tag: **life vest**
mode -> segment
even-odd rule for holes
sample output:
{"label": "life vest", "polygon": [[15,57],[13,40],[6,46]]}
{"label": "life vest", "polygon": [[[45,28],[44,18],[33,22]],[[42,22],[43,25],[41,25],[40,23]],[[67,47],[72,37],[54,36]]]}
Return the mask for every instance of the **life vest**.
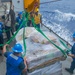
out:
{"label": "life vest", "polygon": [[5,74],[10,75],[21,75],[21,71],[22,72],[19,68],[20,67],[18,67],[23,60],[21,57],[18,57],[11,53],[11,55],[10,53],[8,57],[7,58],[7,63],[6,61],[7,67],[7,73]]}
{"label": "life vest", "polygon": [[39,13],[38,15],[34,15],[34,18],[35,24],[40,24],[41,21],[40,20],[41,15]]}

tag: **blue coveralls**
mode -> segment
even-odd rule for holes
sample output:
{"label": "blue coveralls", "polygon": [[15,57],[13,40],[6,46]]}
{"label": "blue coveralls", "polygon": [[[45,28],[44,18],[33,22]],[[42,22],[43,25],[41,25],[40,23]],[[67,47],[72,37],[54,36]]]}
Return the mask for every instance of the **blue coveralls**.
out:
{"label": "blue coveralls", "polygon": [[[22,24],[23,20],[18,16],[16,19],[16,24],[17,22],[16,29],[17,30],[18,29],[21,24]],[[23,27],[22,25],[21,29]]]}
{"label": "blue coveralls", "polygon": [[23,58],[18,56],[15,56],[13,53],[9,52],[7,54],[7,59],[6,63],[7,67],[5,68],[7,68],[6,75],[21,75],[22,71],[23,70],[19,69],[19,66],[22,61],[23,63]]}
{"label": "blue coveralls", "polygon": [[[3,44],[3,33],[2,35],[3,31],[3,24],[4,23],[0,22],[0,44]],[[4,47],[0,46],[0,50],[2,50],[2,48]]]}
{"label": "blue coveralls", "polygon": [[[73,60],[70,67],[70,71],[73,72],[75,68],[75,58],[72,58]],[[71,53],[75,55],[75,42],[73,46],[72,45]]]}

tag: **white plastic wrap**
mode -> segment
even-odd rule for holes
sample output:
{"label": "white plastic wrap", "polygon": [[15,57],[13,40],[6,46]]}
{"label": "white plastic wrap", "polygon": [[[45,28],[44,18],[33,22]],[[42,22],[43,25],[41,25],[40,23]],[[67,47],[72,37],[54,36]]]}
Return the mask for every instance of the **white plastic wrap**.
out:
{"label": "white plastic wrap", "polygon": [[32,73],[28,73],[28,75],[62,75],[62,64],[60,62],[56,62],[56,63],[47,67],[37,70],[36,70],[33,72]]}
{"label": "white plastic wrap", "polygon": [[[35,66],[43,63],[53,59],[57,57],[61,57],[63,54],[57,49],[52,45],[50,44],[45,44],[35,43],[30,40],[30,38],[28,38],[27,40],[26,38],[26,43],[27,47],[26,45],[27,49],[26,54],[28,65],[28,67],[29,69],[34,67]],[[20,43],[23,47],[23,41],[19,41],[19,42],[16,43]]]}
{"label": "white plastic wrap", "polygon": [[[25,30],[25,35],[24,33],[25,37],[30,37],[33,42],[45,44],[49,43],[47,39],[40,33],[34,28],[32,27],[26,27]],[[22,30],[21,28],[16,36],[16,41],[20,41],[23,40],[23,27]],[[49,31],[45,31],[44,34],[51,40],[55,42],[56,40],[56,38],[52,35],[54,34],[47,32]]]}
{"label": "white plastic wrap", "polygon": [[[32,41],[38,43],[44,44],[48,44],[49,42],[41,33],[37,32],[35,33],[34,33],[30,36]],[[51,40],[55,42],[56,42],[56,38],[55,37],[54,38],[52,34],[47,31],[45,31],[44,34]]]}
{"label": "white plastic wrap", "polygon": [[[33,28],[32,27],[31,29],[27,34],[25,34],[29,37],[25,40],[26,42],[26,56],[28,64],[28,68],[30,69],[36,66],[36,65],[40,65],[41,64],[49,61],[55,58],[63,56],[62,52],[59,50],[54,46],[50,43],[42,43],[44,44],[40,43],[44,40],[48,41],[44,38],[44,37]],[[62,46],[54,35],[51,34],[53,33],[48,34],[50,33],[46,31],[45,33],[50,37],[51,37],[53,38],[49,38],[54,41],[56,41],[54,42],[64,50],[65,48]],[[19,43],[23,46],[21,47],[25,47],[23,45],[23,40],[22,39],[16,42]],[[16,36],[16,38],[17,40],[19,36]],[[31,40],[33,39],[37,39],[35,41]],[[28,28],[28,30],[26,27],[27,31],[31,28]],[[18,35],[22,34],[20,33],[18,34],[16,35]],[[37,40],[39,42],[34,42]],[[32,30],[31,34],[30,32]],[[24,48],[23,49],[24,51]]]}
{"label": "white plastic wrap", "polygon": [[[25,27],[25,35],[24,33],[25,37],[29,37],[30,36],[35,32],[37,32],[35,28],[33,27]],[[23,40],[23,27],[22,30],[21,28],[16,36],[16,41],[20,41]]]}

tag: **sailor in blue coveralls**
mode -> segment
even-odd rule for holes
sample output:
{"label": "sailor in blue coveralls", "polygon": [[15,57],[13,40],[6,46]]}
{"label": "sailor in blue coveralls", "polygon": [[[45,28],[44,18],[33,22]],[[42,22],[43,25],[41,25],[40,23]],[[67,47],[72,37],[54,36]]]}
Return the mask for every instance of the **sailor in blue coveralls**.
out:
{"label": "sailor in blue coveralls", "polygon": [[22,48],[23,47],[19,44],[17,44],[12,48],[13,52],[6,52],[6,47],[9,45],[4,45],[3,50],[4,56],[7,58],[6,63],[6,75],[22,75],[22,72],[24,75],[28,75],[24,73],[28,71],[27,70],[26,61],[22,59],[24,58],[21,57],[21,52],[23,51]]}
{"label": "sailor in blue coveralls", "polygon": [[68,56],[72,57],[73,60],[71,64],[70,68],[65,68],[65,70],[69,72],[71,74],[73,74],[73,72],[75,68],[75,32],[73,35],[73,39],[74,43],[71,50],[71,54],[68,54]]}
{"label": "sailor in blue coveralls", "polygon": [[23,22],[22,17],[22,13],[24,12],[19,12],[17,17],[16,20],[16,31],[22,23]]}
{"label": "sailor in blue coveralls", "polygon": [[[0,22],[0,44],[3,44],[3,33],[2,35],[3,31],[3,24],[4,23]],[[3,46],[0,46],[0,55],[2,55]]]}

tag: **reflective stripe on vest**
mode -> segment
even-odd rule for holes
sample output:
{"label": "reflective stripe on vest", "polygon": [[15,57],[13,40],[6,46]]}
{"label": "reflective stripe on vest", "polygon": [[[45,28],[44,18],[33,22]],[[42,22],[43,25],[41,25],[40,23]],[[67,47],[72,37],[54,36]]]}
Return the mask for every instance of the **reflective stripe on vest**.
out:
{"label": "reflective stripe on vest", "polygon": [[40,19],[41,15],[39,13],[38,15],[34,15],[35,24],[40,24]]}
{"label": "reflective stripe on vest", "polygon": [[21,57],[18,57],[13,54],[10,54],[7,58],[7,75],[21,75],[21,71],[22,72],[19,68],[20,67],[18,67],[23,60]]}

